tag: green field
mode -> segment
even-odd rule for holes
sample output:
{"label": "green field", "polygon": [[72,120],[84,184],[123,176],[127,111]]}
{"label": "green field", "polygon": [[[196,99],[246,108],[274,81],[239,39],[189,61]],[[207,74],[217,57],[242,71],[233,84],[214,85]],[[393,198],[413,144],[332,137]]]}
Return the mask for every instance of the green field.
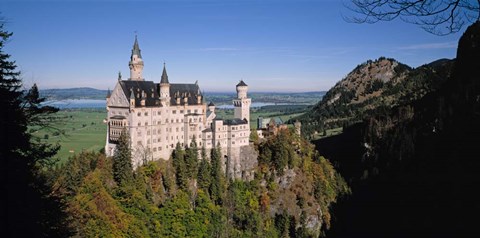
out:
{"label": "green field", "polygon": [[83,150],[92,151],[98,151],[105,146],[106,126],[103,122],[103,120],[106,116],[106,111],[85,109],[80,109],[76,110],[61,110],[58,114],[61,120],[53,125],[54,129],[44,129],[32,133],[36,138],[54,144],[59,143],[62,147],[56,156],[60,161],[64,161],[71,156],[79,153]]}

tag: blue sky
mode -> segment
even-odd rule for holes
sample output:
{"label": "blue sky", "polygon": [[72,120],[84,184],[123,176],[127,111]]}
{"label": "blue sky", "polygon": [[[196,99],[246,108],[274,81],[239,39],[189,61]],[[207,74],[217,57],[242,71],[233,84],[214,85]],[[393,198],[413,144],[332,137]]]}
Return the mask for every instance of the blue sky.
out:
{"label": "blue sky", "polygon": [[170,81],[177,83],[198,81],[203,91],[234,91],[234,85],[242,78],[250,87],[250,91],[267,91],[290,92],[327,90],[360,63],[383,56],[394,58],[405,64],[416,67],[440,58],[455,58],[456,45],[461,33],[445,36],[436,36],[428,33],[416,26],[398,21],[359,25],[345,22],[342,17],[353,14],[342,5],[349,1],[317,0],[303,1],[299,0],[235,1],[231,0],[205,1],[146,1],[45,1],[1,0],[0,13],[7,22],[6,29],[14,34],[4,50],[16,60],[26,85],[37,83],[40,88],[92,87],[101,89],[114,88],[120,70],[126,79],[129,74],[128,63],[136,31],[145,64],[144,73],[146,80],[160,81],[163,64],[165,60]]}

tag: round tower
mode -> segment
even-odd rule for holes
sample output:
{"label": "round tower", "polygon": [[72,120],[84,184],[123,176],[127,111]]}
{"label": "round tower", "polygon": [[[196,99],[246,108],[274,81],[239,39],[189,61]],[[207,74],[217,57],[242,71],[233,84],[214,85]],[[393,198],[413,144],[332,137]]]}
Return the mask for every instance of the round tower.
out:
{"label": "round tower", "polygon": [[245,84],[243,80],[242,80],[236,85],[237,97],[238,99],[242,99],[247,98],[248,85]]}
{"label": "round tower", "polygon": [[142,75],[143,71],[144,64],[143,60],[141,56],[141,51],[138,44],[137,36],[135,36],[135,40],[132,51],[131,58],[129,63],[130,73],[130,80],[140,81],[144,80]]}
{"label": "round tower", "polygon": [[237,97],[237,98],[233,100],[234,108],[234,117],[239,119],[246,120],[249,124],[250,118],[250,109],[251,99],[247,97],[248,85],[242,80],[236,85]]}

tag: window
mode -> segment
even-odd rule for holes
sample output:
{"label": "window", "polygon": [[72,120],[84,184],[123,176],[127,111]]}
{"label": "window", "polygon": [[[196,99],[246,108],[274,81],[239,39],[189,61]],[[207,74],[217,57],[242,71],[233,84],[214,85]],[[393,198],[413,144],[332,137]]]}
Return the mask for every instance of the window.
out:
{"label": "window", "polygon": [[173,110],[172,113],[175,114],[176,114],[176,110]]}
{"label": "window", "polygon": [[196,113],[199,111],[196,109],[193,111]]}
{"label": "window", "polygon": [[137,122],[139,123],[136,125],[141,126],[141,122]]}
{"label": "window", "polygon": [[180,114],[183,114],[184,112],[184,110],[180,110]]}
{"label": "window", "polygon": [[148,122],[145,122],[145,126],[148,126]]}
{"label": "window", "polygon": [[148,112],[145,112],[144,115],[147,116],[148,116]]}
{"label": "window", "polygon": [[138,111],[137,116],[141,116],[141,113],[139,112]]}

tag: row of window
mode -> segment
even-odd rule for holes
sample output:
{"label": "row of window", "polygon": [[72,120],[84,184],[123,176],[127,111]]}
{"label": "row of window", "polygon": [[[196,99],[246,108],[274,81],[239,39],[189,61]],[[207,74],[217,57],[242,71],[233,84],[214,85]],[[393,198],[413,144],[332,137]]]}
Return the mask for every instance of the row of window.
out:
{"label": "row of window", "polygon": [[[170,123],[182,123],[185,121],[182,119],[178,119],[178,118],[176,119],[171,119]],[[197,118],[190,118],[189,120],[189,124],[190,123],[194,122],[195,123],[197,122]],[[153,125],[157,124],[158,125],[162,124],[161,123],[161,121],[153,121]],[[148,126],[149,124],[150,123],[146,122],[145,121],[144,126]],[[198,118],[198,122],[202,122],[202,118]],[[137,126],[141,126],[141,122],[139,122],[138,121]],[[165,119],[165,123],[169,123],[168,119]]]}

